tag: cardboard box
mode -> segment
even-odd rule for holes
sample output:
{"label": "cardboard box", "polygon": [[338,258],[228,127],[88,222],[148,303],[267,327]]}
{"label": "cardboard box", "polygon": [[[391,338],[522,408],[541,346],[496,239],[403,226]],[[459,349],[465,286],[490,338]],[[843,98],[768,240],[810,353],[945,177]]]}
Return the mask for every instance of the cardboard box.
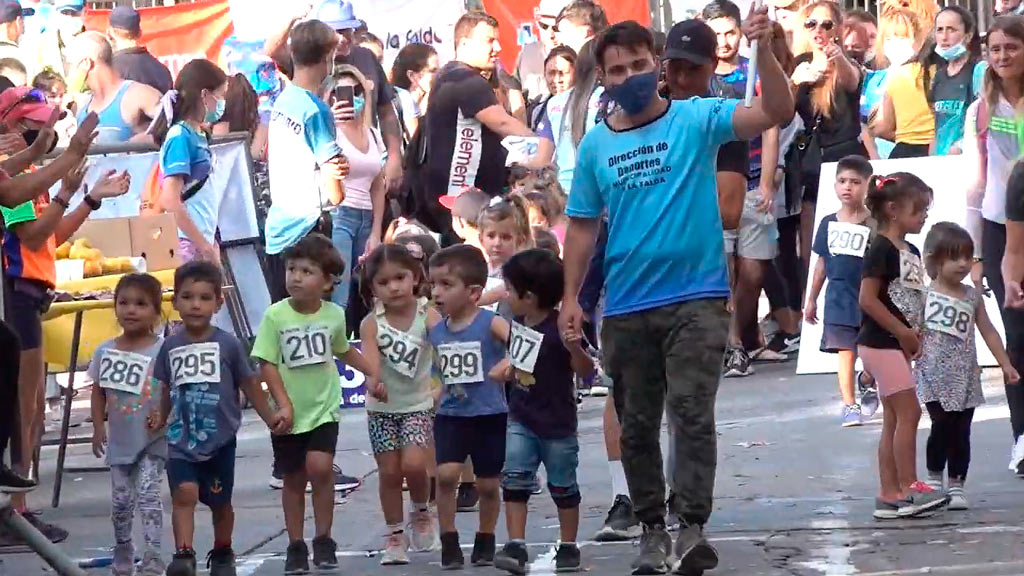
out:
{"label": "cardboard box", "polygon": [[72,237],[72,241],[79,238],[87,238],[95,249],[99,249],[105,257],[141,257],[145,259],[147,270],[152,271],[172,269],[181,265],[177,229],[173,215],[169,214],[161,214],[150,216],[87,220]]}

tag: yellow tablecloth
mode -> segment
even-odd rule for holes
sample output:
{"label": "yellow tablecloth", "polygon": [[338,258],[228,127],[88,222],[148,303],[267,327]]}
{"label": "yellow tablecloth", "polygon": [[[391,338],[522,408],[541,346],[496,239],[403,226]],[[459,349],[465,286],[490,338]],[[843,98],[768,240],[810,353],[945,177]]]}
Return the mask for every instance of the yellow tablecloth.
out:
{"label": "yellow tablecloth", "polygon": [[[105,341],[115,337],[121,332],[114,315],[114,300],[87,300],[81,301],[54,303],[43,319],[43,341],[44,357],[51,371],[66,371],[69,364],[76,312],[83,312],[77,367],[82,368],[86,367],[97,347]],[[113,290],[122,275],[111,275],[60,284],[59,290],[74,293],[105,290]],[[166,289],[173,287],[174,269],[152,273]],[[180,319],[171,304],[171,296],[168,292],[164,297],[162,312],[165,318],[171,320]]]}

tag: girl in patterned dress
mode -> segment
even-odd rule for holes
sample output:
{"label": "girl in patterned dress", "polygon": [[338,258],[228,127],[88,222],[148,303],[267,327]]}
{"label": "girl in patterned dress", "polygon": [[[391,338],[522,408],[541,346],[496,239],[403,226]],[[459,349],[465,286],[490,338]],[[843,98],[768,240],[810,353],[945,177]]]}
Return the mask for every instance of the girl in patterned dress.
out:
{"label": "girl in patterned dress", "polygon": [[1003,343],[988,315],[979,288],[961,283],[973,265],[974,246],[968,231],[952,222],[941,222],[932,227],[926,238],[924,260],[928,275],[933,279],[926,293],[921,329],[921,354],[915,365],[918,397],[928,410],[932,423],[927,445],[928,484],[937,490],[943,490],[943,471],[948,471],[948,510],[966,510],[968,505],[963,488],[970,460],[970,434],[974,409],[984,402],[975,339],[975,325],[1000,366],[1006,383],[1013,384],[1019,382],[1019,375],[1011,364]]}

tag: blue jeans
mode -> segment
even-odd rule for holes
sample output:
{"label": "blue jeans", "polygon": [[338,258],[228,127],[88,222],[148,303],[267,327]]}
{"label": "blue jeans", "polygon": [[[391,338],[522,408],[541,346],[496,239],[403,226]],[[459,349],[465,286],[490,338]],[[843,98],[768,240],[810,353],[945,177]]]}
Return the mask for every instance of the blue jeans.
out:
{"label": "blue jeans", "polygon": [[342,307],[348,308],[350,290],[352,283],[351,275],[353,267],[363,253],[372,229],[373,215],[372,211],[359,209],[343,206],[339,206],[332,210],[333,227],[332,232],[332,242],[339,252],[344,262],[344,271],[340,282],[335,288],[332,295],[332,301]]}
{"label": "blue jeans", "polygon": [[507,491],[532,492],[537,486],[536,474],[541,463],[544,463],[548,484],[553,495],[573,499],[578,497],[579,491],[576,474],[579,462],[579,445],[577,435],[556,439],[541,438],[525,426],[509,419],[506,438],[506,453],[504,469],[502,473],[502,488]]}

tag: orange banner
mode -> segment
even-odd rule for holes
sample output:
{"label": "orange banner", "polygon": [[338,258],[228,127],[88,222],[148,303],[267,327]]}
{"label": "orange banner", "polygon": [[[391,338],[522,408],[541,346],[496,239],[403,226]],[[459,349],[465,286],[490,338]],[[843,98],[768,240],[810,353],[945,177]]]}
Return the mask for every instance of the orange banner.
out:
{"label": "orange banner", "polygon": [[[203,0],[192,3],[172,6],[139,9],[141,17],[142,42],[150,52],[166,65],[174,77],[187,62],[196,58],[205,58],[218,63],[222,46],[227,38],[233,34],[233,25],[228,0]],[[87,29],[105,32],[109,16],[109,10],[88,10],[85,16]]]}
{"label": "orange banner", "polygon": [[[499,20],[499,40],[502,47],[501,59],[507,71],[513,72],[520,48],[519,44],[520,30],[525,24],[531,26],[535,39],[540,37],[535,23],[534,12],[540,0],[483,0],[484,10]],[[648,0],[609,0],[601,3],[606,11],[610,23],[633,20],[645,25],[650,25],[650,18]]]}

